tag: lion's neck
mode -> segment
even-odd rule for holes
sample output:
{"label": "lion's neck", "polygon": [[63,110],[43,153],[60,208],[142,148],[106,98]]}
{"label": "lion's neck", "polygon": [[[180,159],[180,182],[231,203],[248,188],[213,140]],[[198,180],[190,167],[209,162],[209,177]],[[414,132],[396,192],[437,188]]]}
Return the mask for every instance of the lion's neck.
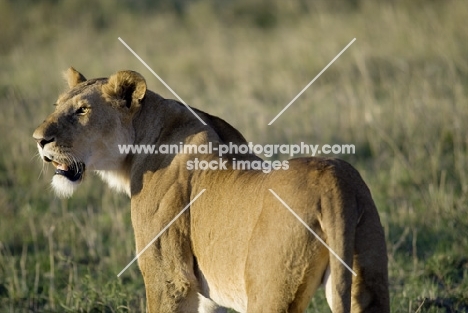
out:
{"label": "lion's neck", "polygon": [[[147,97],[140,110],[135,116],[133,122],[134,139],[133,146],[139,146],[158,147],[162,145],[168,145],[183,142],[189,144],[201,144],[209,141],[216,142],[218,138],[212,129],[201,124],[195,116],[182,105],[172,100],[167,100],[149,91]],[[139,193],[143,185],[144,177],[155,176],[174,172],[184,171],[184,156],[176,156],[158,153],[139,153],[127,155],[118,169],[101,171],[96,171],[113,190],[126,193],[130,197]],[[188,179],[191,175],[182,175]]]}
{"label": "lion's neck", "polygon": [[[141,107],[140,111],[135,116],[133,121],[134,145],[144,145],[156,147],[163,145],[180,144],[201,146],[210,143],[214,146],[221,143],[230,142],[237,144],[245,143],[243,136],[233,127],[219,118],[197,111],[200,116],[206,121],[207,125],[203,125],[185,106],[173,100],[167,100],[152,92],[148,92],[147,96]],[[112,188],[120,192],[124,192],[131,197],[139,192],[143,185],[144,176],[149,177],[162,177],[154,180],[159,181],[158,188],[162,188],[161,181],[169,177],[171,172],[176,179],[185,178],[185,184],[190,184],[193,172],[189,170],[187,162],[193,158],[189,155],[170,155],[158,153],[145,154],[130,154],[121,165],[121,169],[98,172],[104,181]],[[212,159],[219,159],[216,154],[203,156],[205,160]],[[199,181],[205,176],[201,171],[197,176]],[[255,155],[240,157],[244,159],[257,158]]]}

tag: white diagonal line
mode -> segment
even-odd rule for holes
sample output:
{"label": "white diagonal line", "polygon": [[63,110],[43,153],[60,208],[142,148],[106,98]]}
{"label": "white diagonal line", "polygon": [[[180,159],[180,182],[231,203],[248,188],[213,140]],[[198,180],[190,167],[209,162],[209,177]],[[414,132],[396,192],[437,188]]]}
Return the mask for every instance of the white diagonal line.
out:
{"label": "white diagonal line", "polygon": [[315,81],[317,79],[322,75],[325,70],[338,59],[341,55],[356,39],[355,37],[354,39],[330,62],[307,86],[303,88],[295,98],[291,100],[289,104],[288,103],[284,109],[279,113],[277,115],[268,125],[272,125],[272,124],[280,115],[284,113],[284,111],[288,109],[297,99],[300,95],[308,89]]}
{"label": "white diagonal line", "polygon": [[189,106],[171,89],[169,85],[167,85],[163,79],[156,73],[152,70],[150,66],[148,66],[146,62],[132,49],[128,46],[124,40],[119,37],[118,36],[118,40],[136,57],[153,75],[171,92],[181,103],[185,105],[190,112],[195,116],[205,125],[207,125],[193,110],[190,106]]}
{"label": "white diagonal line", "polygon": [[357,276],[357,275],[352,269],[352,268],[347,265],[325,242],[298,216],[272,189],[268,189],[286,208],[304,225],[328,250],[355,276]]}
{"label": "white diagonal line", "polygon": [[183,210],[173,219],[168,223],[166,227],[165,227],[157,234],[153,240],[149,242],[145,248],[141,250],[131,262],[116,276],[120,277],[131,265],[160,237],[181,215],[194,203],[201,194],[205,192],[206,189],[203,189]]}

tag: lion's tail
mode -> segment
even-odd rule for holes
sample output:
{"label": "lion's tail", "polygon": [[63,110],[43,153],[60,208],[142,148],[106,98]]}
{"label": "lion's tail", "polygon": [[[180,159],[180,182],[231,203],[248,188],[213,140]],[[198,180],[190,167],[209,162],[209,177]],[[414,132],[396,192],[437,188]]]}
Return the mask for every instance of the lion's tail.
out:
{"label": "lion's tail", "polygon": [[[322,210],[323,218],[327,225],[333,225],[332,229],[326,232],[327,242],[331,249],[340,257],[341,261],[330,252],[330,263],[332,294],[332,312],[374,312],[385,313],[389,312],[388,282],[387,271],[387,258],[384,234],[377,211],[368,189],[365,187],[359,191],[353,190],[346,192],[347,188],[336,188],[333,193],[338,193],[322,199]],[[342,261],[352,268],[356,276],[344,265]],[[361,179],[361,183],[365,185]]]}
{"label": "lion's tail", "polygon": [[353,278],[352,293],[352,308],[358,311],[386,313],[390,311],[388,284],[388,263],[384,232],[377,210],[370,194],[366,187],[366,191],[357,200],[360,207],[361,215],[356,227],[356,233],[355,237],[361,239],[355,241],[354,262],[354,268],[357,276]]}
{"label": "lion's tail", "polygon": [[[357,171],[347,165],[347,179],[335,180],[334,186],[327,195],[322,198],[322,217],[326,225],[332,225],[331,229],[326,230],[326,241],[330,247],[341,259],[330,253],[330,263],[332,298],[332,312],[380,312],[385,313],[390,311],[389,307],[387,261],[387,253],[385,243],[385,238],[377,210],[369,190]],[[356,276],[344,265],[342,261],[352,268]]]}

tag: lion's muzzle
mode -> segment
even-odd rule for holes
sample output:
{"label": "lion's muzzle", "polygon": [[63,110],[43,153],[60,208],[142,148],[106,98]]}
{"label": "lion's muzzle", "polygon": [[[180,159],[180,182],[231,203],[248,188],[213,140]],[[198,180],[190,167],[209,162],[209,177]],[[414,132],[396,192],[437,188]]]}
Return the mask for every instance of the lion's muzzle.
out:
{"label": "lion's muzzle", "polygon": [[[69,157],[61,157],[56,155],[47,148],[51,145],[53,146],[55,141],[54,137],[48,138],[43,137],[41,130],[43,130],[39,128],[34,132],[33,136],[37,143],[40,154],[43,160],[48,163],[52,163],[56,169],[54,174],[63,176],[72,182],[76,182],[82,179],[83,175],[85,171],[85,164],[82,162],[76,162],[73,158]],[[63,159],[70,159],[74,161],[72,162],[60,161]]]}
{"label": "lion's muzzle", "polygon": [[81,162],[79,162],[75,164],[69,165],[53,162],[54,166],[56,166],[55,174],[58,175],[62,175],[66,177],[68,179],[73,182],[77,181],[81,179],[85,170],[85,164]]}

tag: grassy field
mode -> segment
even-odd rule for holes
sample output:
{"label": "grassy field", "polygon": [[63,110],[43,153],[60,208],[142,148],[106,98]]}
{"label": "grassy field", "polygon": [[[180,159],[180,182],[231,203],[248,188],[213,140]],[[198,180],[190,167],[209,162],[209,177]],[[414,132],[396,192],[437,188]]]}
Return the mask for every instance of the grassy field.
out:
{"label": "grassy field", "polygon": [[[388,250],[392,312],[468,312],[468,23],[468,7],[463,0],[439,1],[316,1],[313,5],[306,1],[214,1],[138,2],[122,1],[117,5],[112,1],[4,1],[0,2],[0,174],[0,312],[145,312],[144,287],[138,268],[134,264],[120,279],[115,276],[135,255],[128,198],[113,193],[96,177],[90,176],[71,200],[56,199],[49,186],[53,170],[42,166],[32,135],[33,129],[52,111],[57,95],[66,88],[60,72],[72,65],[89,78],[107,76],[121,69],[133,69],[145,75],[150,89],[170,98],[174,97],[116,38],[121,37],[190,105],[226,119],[241,131],[250,142],[261,143],[355,144],[356,155],[338,155],[356,166],[370,187],[385,227]],[[266,125],[353,37],[358,40],[271,126]],[[329,312],[321,289],[311,302],[307,312]]]}

